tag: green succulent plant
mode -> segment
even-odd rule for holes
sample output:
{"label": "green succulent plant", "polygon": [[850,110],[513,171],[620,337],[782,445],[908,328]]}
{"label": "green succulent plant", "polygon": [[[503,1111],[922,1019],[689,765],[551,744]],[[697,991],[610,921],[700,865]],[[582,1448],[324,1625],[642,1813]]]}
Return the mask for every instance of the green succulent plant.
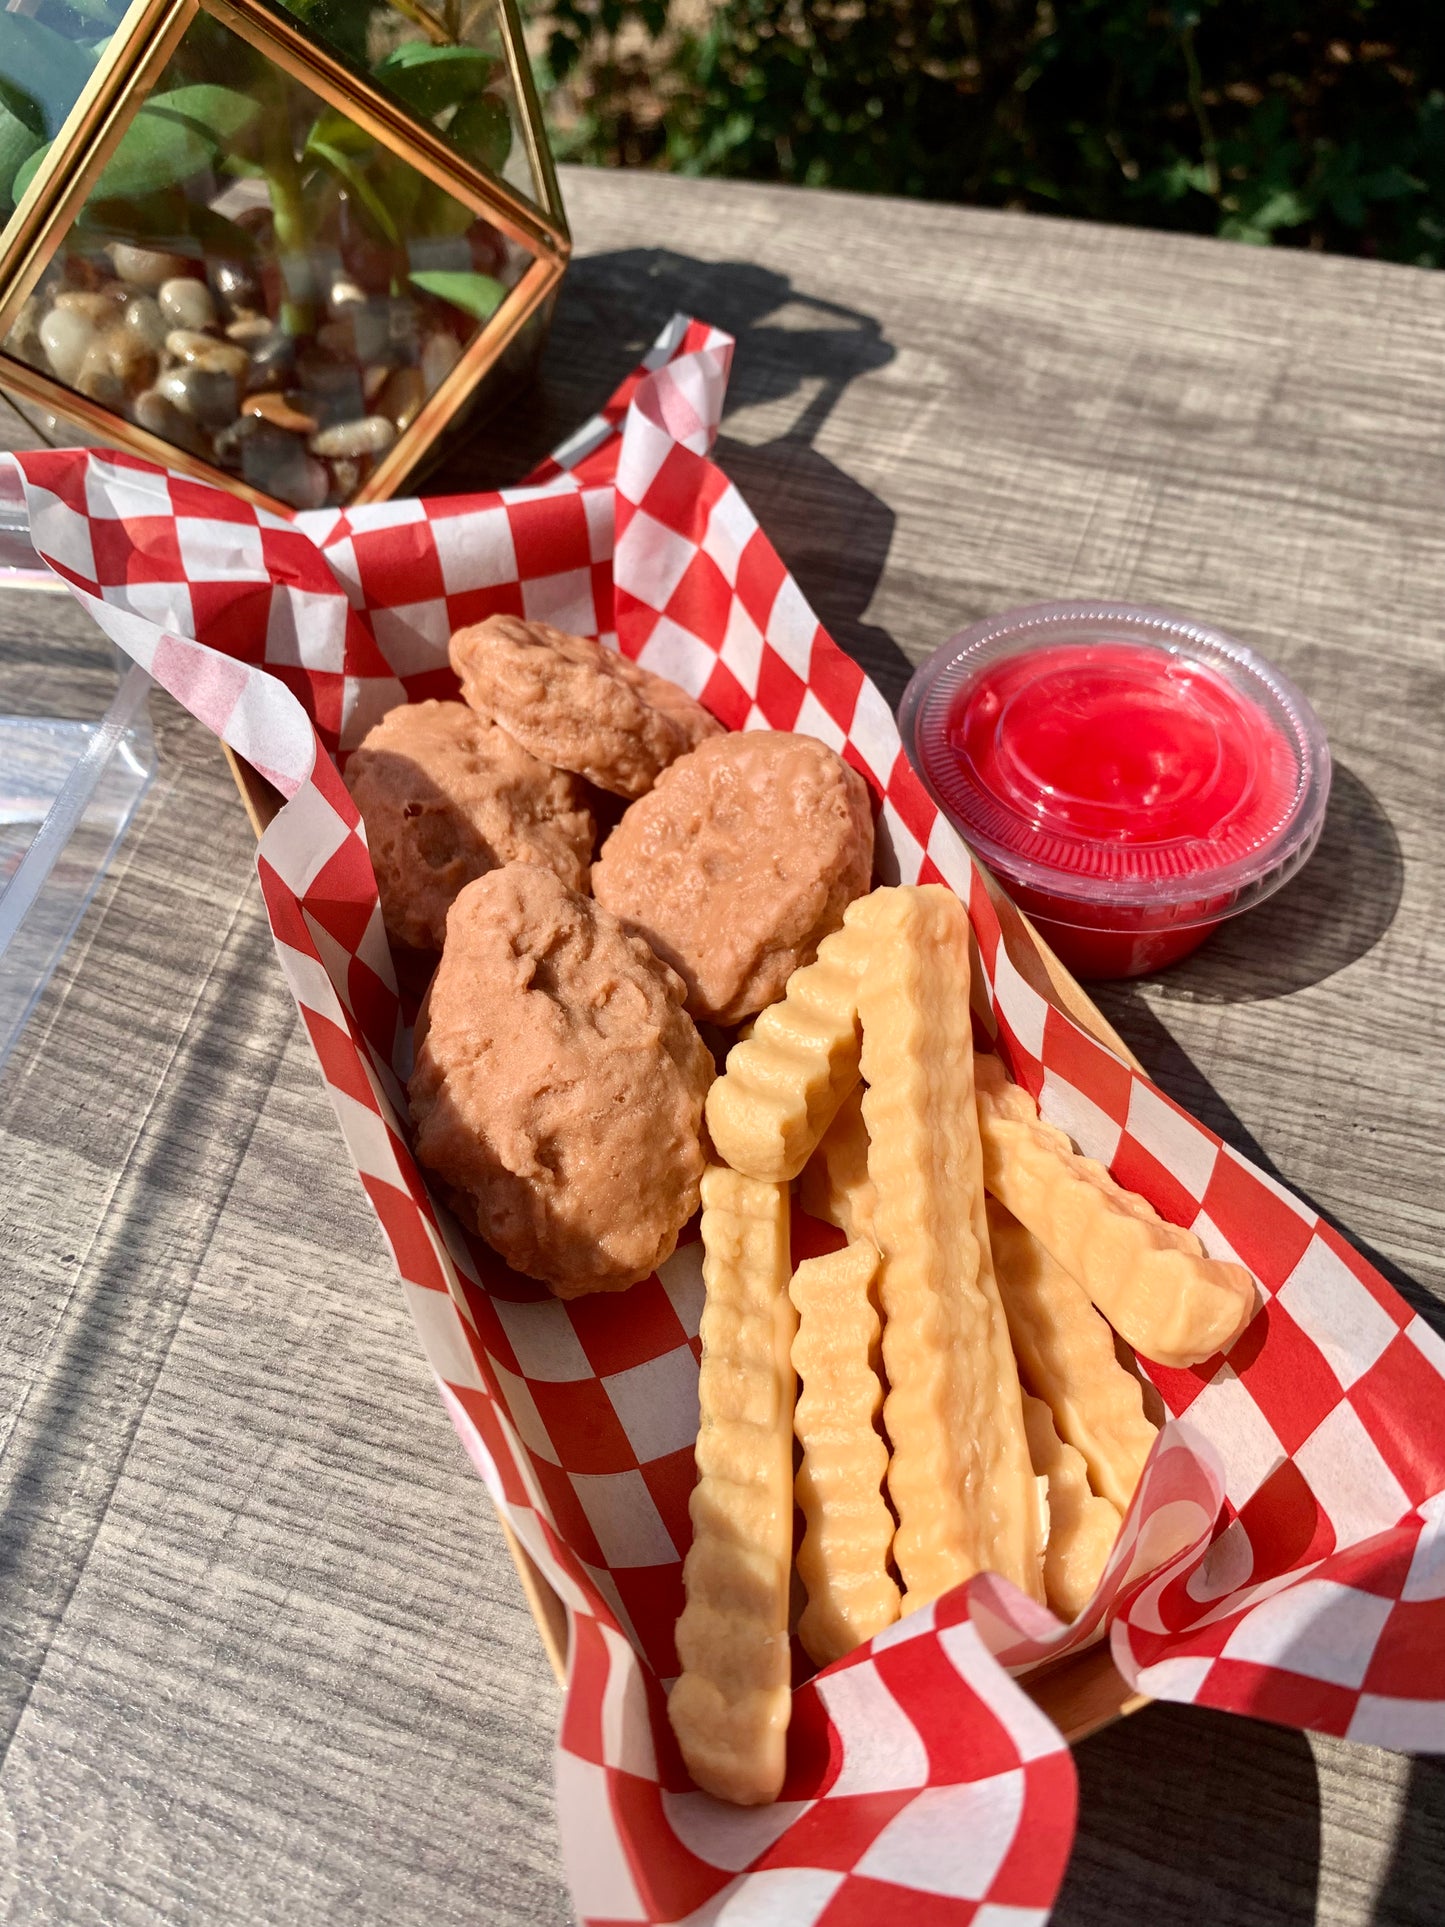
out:
{"label": "green succulent plant", "polygon": [[[499,279],[479,271],[406,271],[406,243],[463,233],[473,213],[374,141],[345,116],[320,104],[240,39],[204,14],[198,16],[166,70],[167,87],[148,96],[128,125],[78,218],[77,231],[98,246],[111,239],[180,247],[189,242],[207,259],[249,260],[256,250],[253,235],[186,188],[209,175],[264,179],[281,253],[307,255],[334,197],[344,193],[358,223],[398,260],[395,293],[403,281],[479,320],[495,312],[507,292]],[[416,26],[417,0],[287,0],[288,8],[311,32],[450,139],[465,157],[499,174],[509,154],[513,129],[506,103],[492,91],[500,63],[484,49],[454,41],[461,21],[427,14],[423,40],[405,40],[368,63],[371,16],[394,14],[404,27]],[[118,24],[124,0],[44,0],[33,16],[0,12],[0,201],[6,214],[19,203]],[[304,332],[314,320],[304,299],[287,299],[281,321],[294,332]],[[209,78],[224,71],[227,85]]]}

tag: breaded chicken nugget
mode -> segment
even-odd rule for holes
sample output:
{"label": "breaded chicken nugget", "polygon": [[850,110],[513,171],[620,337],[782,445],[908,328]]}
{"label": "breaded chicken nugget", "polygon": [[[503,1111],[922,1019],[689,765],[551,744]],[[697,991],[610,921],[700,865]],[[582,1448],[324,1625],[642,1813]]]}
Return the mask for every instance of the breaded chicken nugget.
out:
{"label": "breaded chicken nugget", "polygon": [[417,1029],[416,1066],[409,1089],[418,1158],[449,1185],[464,1215],[509,1264],[565,1297],[622,1288],[648,1276],[675,1248],[678,1232],[697,1207],[703,1162],[699,1128],[713,1060],[683,1008],[681,982],[610,915],[539,865],[510,864],[469,883],[450,909],[445,947]]}
{"label": "breaded chicken nugget", "polygon": [[794,971],[814,960],[820,941],[841,926],[845,907],[869,888],[873,855],[873,825],[867,787],[860,775],[817,738],[785,732],[751,731],[713,737],[668,768],[651,793],[632,805],[605,844],[591,875],[594,896],[646,940],[684,979],[693,1016],[728,1026],[779,999]]}

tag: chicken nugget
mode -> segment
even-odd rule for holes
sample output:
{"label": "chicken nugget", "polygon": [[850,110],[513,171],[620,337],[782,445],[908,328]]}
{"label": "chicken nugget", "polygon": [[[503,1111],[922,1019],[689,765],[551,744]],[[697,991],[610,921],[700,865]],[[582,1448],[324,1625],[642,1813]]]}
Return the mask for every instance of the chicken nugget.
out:
{"label": "chicken nugget", "polygon": [[497,615],[455,633],[448,651],[466,702],[481,716],[497,722],[542,761],[586,778],[600,789],[631,798],[647,793],[663,769],[704,740],[722,732],[722,725],[680,687],[594,641],[515,616]]}
{"label": "chicken nugget", "polygon": [[476,877],[513,860],[548,865],[571,888],[585,890],[595,828],[578,780],[539,761],[502,729],[482,720],[463,704],[430,700],[391,709],[369,732],[348,761],[344,779],[363,818],[387,931],[395,943],[433,953],[442,947],[448,909],[462,888]]}
{"label": "chicken nugget", "polygon": [[463,1214],[510,1265],[565,1297],[623,1288],[646,1277],[675,1250],[678,1233],[697,1206],[703,1165],[699,1128],[713,1060],[683,1008],[680,981],[604,910],[540,866],[517,863],[492,871],[465,887],[449,912],[446,944],[417,1029],[416,1066],[409,1088],[418,1159],[449,1185]]}
{"label": "chicken nugget", "polygon": [[593,895],[645,939],[684,978],[693,1017],[725,1025],[738,1023],[780,998],[793,972],[814,960],[821,940],[841,926],[846,907],[868,889],[873,860],[873,826],[867,785],[834,751],[813,737],[783,732],[751,731],[714,737],[671,765],[648,796],[630,806],[592,868]]}

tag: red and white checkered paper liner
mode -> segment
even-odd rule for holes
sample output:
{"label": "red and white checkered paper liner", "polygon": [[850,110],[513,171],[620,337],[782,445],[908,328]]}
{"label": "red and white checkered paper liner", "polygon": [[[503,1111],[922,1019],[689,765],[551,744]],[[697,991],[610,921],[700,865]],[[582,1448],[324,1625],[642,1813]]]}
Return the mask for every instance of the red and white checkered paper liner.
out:
{"label": "red and white checkered paper liner", "polygon": [[[610,406],[523,488],[282,518],[121,455],[61,451],[18,456],[36,547],[108,634],[290,799],[260,842],[258,868],[279,954],[453,1420],[497,1504],[570,1614],[569,1673],[556,1763],[566,1872],[587,1922],[872,1923],[900,1905],[916,1921],[1021,1926],[1046,1919],[1072,1840],[1076,1788],[1068,1748],[1008,1673],[1107,1632],[1120,1671],[1142,1691],[1408,1749],[1445,1748],[1445,1345],[1332,1229],[1090,1038],[1026,980],[1026,934],[1007,905],[996,911],[965,851],[911,773],[885,700],[826,635],[735,488],[709,459],[732,354],[727,336],[679,316]],[[807,730],[846,754],[880,796],[880,873],[948,883],[968,904],[1000,1048],[1051,1119],[1216,1255],[1244,1261],[1261,1282],[1265,1306],[1225,1360],[1152,1375],[1170,1412],[1097,1601],[1070,1632],[990,1575],[920,1611],[817,1678],[800,1663],[787,1786],[771,1809],[731,1810],[690,1788],[664,1718],[693,1466],[701,1280],[695,1241],[630,1293],[561,1303],[506,1269],[434,1204],[407,1148],[403,1089],[410,1048],[362,831],[334,763],[396,702],[457,694],[445,655],[451,629],[503,610],[601,637],[688,688],[730,726]],[[800,1250],[829,1235],[799,1222]]]}

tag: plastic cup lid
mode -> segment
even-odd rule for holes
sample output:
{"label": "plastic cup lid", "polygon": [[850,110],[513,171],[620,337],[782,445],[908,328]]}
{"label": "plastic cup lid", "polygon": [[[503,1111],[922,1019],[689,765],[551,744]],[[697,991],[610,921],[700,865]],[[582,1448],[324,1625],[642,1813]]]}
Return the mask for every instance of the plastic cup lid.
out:
{"label": "plastic cup lid", "polygon": [[899,723],[911,760],[931,794],[983,861],[1015,884],[1097,909],[1106,905],[1176,914],[1207,897],[1214,915],[1260,900],[1294,873],[1318,841],[1330,782],[1330,757],[1322,726],[1303,694],[1271,664],[1219,631],[1167,612],[1113,602],[1035,604],[979,623],[953,637],[915,672],[902,701]]}

